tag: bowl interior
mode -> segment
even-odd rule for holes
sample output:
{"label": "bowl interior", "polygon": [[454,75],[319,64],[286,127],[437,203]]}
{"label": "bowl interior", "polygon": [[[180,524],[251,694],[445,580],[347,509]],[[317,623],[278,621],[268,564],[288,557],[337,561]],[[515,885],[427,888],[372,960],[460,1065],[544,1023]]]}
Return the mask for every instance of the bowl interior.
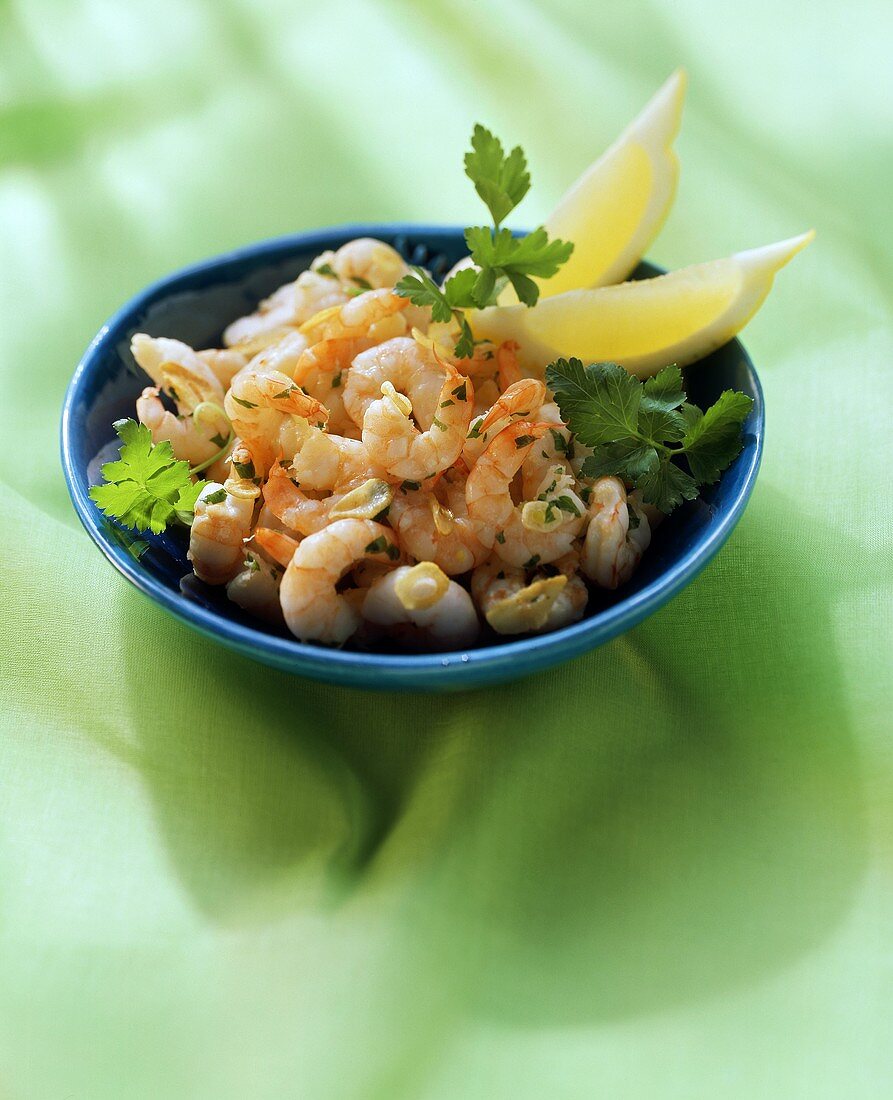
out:
{"label": "bowl interior", "polygon": [[[717,485],[707,488],[700,499],[678,509],[657,531],[637,573],[619,593],[594,592],[584,621],[549,635],[504,642],[497,639],[466,654],[420,655],[361,654],[301,645],[284,632],[278,636],[249,617],[227,599],[224,590],[205,585],[195,579],[186,560],[186,540],[182,533],[145,537],[148,545],[137,562],[131,536],[101,515],[87,496],[90,485],[99,482],[101,461],[114,457],[112,422],[134,414],[134,402],[147,379],[128,350],[134,332],[178,338],[195,347],[219,346],[222,330],[231,320],[253,310],[260,299],[307,268],[318,253],[363,234],[391,242],[409,261],[422,264],[441,275],[466,252],[460,230],[424,227],[354,226],[268,242],[201,264],[155,284],[129,303],[101,330],[82,361],[70,387],[63,416],[62,457],[72,499],[85,527],[106,555],[131,581],[195,628],[255,658],[288,669],[336,681],[380,687],[445,687],[511,678],[577,654],[631,626],[668,599],[707,563],[734,526],[752,487],[759,461],[763,414],[759,383],[742,345],[734,340],[684,372],[689,399],[702,407],[714,402],[723,389],[733,388],[753,396],[756,405],[745,427],[745,448]],[[635,277],[658,275],[658,268],[642,263]]]}

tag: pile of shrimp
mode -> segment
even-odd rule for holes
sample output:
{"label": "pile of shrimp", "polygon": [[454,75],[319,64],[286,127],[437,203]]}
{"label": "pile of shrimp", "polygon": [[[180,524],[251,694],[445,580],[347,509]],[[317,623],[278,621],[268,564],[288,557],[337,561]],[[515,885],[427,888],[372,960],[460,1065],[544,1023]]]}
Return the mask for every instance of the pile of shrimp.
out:
{"label": "pile of shrimp", "polygon": [[194,350],[180,341],[137,334],[132,341],[133,356],[154,382],[137,399],[136,413],[156,442],[169,440],[176,455],[210,480],[197,499],[188,555],[198,579],[226,587],[227,596],[252,616],[289,629],[297,639],[331,645],[395,644],[420,651],[465,648],[477,641],[484,623],[501,636],[545,632],[570,624],[583,616],[592,586],[615,589],[633,575],[659,517],[614,477],[586,480],[579,471],[586,452],[572,437],[542,380],[523,375],[516,344],[478,344],[471,360],[454,357],[455,331],[392,290],[408,269],[399,253],[383,242],[363,237],[319,256],[307,270],[226,329],[222,349]]}

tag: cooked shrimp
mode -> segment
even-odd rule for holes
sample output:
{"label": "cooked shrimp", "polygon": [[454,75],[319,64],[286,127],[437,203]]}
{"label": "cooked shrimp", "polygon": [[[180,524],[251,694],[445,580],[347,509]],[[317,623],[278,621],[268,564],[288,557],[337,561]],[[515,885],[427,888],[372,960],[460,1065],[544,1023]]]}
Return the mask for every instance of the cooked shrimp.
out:
{"label": "cooked shrimp", "polygon": [[359,436],[358,426],[346,412],[344,395],[349,372],[355,358],[372,344],[368,337],[323,340],[307,348],[298,359],[292,371],[294,380],[309,394],[325,404],[330,413],[328,429],[343,436]]}
{"label": "cooked shrimp", "polygon": [[434,562],[448,575],[453,576],[467,572],[486,558],[488,551],[478,540],[474,526],[468,517],[463,476],[458,471],[448,470],[434,491],[428,492],[403,486],[395,493],[388,517],[407,553],[418,560]]}
{"label": "cooked shrimp", "polygon": [[205,402],[223,405],[224,388],[214,371],[190,346],[178,340],[152,337],[144,333],[137,333],[131,339],[131,351],[137,363],[151,378],[155,386],[169,394],[175,402],[179,413],[192,413],[195,408]]}
{"label": "cooked shrimp", "polygon": [[379,289],[366,292],[349,299],[344,305],[336,305],[322,310],[310,317],[300,328],[311,344],[325,339],[370,337],[376,341],[383,339],[383,331],[377,327],[407,308],[410,301],[395,294],[389,289]]}
{"label": "cooked shrimp", "polygon": [[268,559],[284,568],[289,564],[301,541],[294,538],[286,532],[258,525],[255,530],[254,541],[257,547],[266,555]]}
{"label": "cooked shrimp", "polygon": [[269,476],[263,488],[263,496],[266,507],[288,528],[303,535],[308,535],[322,530],[329,521],[329,512],[338,496],[313,497],[304,492],[280,464],[276,463],[269,472]]}
{"label": "cooked shrimp", "polygon": [[516,504],[511,494],[512,482],[531,448],[548,429],[548,424],[520,421],[509,425],[499,432],[479,458],[470,472],[466,486],[468,512],[481,543],[509,564],[529,568],[555,560],[568,552],[583,524],[583,516],[569,516],[556,507],[548,524],[534,530],[523,521],[523,504]]}
{"label": "cooked shrimp", "polygon": [[510,386],[522,380],[522,375],[517,355],[520,345],[514,341],[505,341],[497,347],[496,355],[499,384],[503,391],[507,390]]}
{"label": "cooked shrimp", "polygon": [[374,582],[392,571],[394,567],[392,562],[385,563],[373,560],[366,559],[357,563],[350,571],[351,580],[357,589],[368,589]]}
{"label": "cooked shrimp", "polygon": [[[630,579],[651,539],[651,527],[642,506],[636,507],[636,493],[629,498],[622,482],[617,477],[605,477],[597,479],[592,487],[589,508],[590,519],[583,545],[581,560],[583,572],[600,587],[613,590]],[[637,526],[630,523],[634,517],[638,519]]]}
{"label": "cooked shrimp", "polygon": [[[386,470],[395,479],[425,482],[452,466],[461,453],[472,411],[474,398],[473,383],[448,362],[439,365],[444,376],[439,392],[436,413],[429,428],[420,431],[412,419],[413,406],[410,399],[398,391],[391,381],[382,382],[380,389],[382,396],[369,404],[363,417],[362,437],[371,458]],[[356,360],[350,378],[357,372]]]}
{"label": "cooked shrimp", "polygon": [[244,559],[244,539],[249,535],[254,511],[254,498],[231,495],[220,483],[210,482],[202,490],[197,499],[190,535],[188,555],[195,573],[201,580],[214,585],[225,584],[237,574]]}
{"label": "cooked shrimp", "polygon": [[279,596],[279,586],[284,572],[278,565],[272,564],[261,554],[247,548],[242,568],[227,585],[226,589],[228,598],[251,615],[274,625],[278,625],[284,622]]}
{"label": "cooked shrimp", "polygon": [[248,346],[251,341],[277,330],[299,325],[320,311],[336,306],[349,300],[349,293],[339,280],[324,276],[312,271],[304,271],[295,280],[280,287],[270,296],[260,303],[256,312],[241,318],[230,324],[224,332],[223,339],[227,348],[236,345]]}
{"label": "cooked shrimp", "polygon": [[444,368],[428,348],[412,337],[396,337],[356,354],[346,380],[344,395],[344,407],[355,424],[362,429],[366,411],[372,403],[381,397],[383,383],[388,382],[410,399],[416,419],[425,429],[431,426],[443,384]]}
{"label": "cooked shrimp", "polygon": [[502,394],[494,378],[485,378],[484,381],[475,381],[475,402],[472,425],[479,417],[483,417],[498,400]]}
{"label": "cooked shrimp", "polygon": [[367,448],[363,442],[313,428],[303,435],[295,452],[289,472],[303,489],[331,491],[352,489],[367,479],[384,477],[384,471],[371,461]]}
{"label": "cooked shrimp", "polygon": [[249,358],[239,350],[228,349],[207,349],[196,352],[198,356],[211,369],[224,389],[228,388],[234,376],[245,367]]}
{"label": "cooked shrimp", "polygon": [[248,337],[232,345],[231,350],[240,354],[250,363],[251,359],[266,350],[280,343],[291,335],[299,332],[298,327],[294,325],[277,326]]}
{"label": "cooked shrimp", "polygon": [[245,373],[268,374],[278,372],[292,377],[297,365],[308,346],[307,338],[297,330],[289,330],[277,339],[258,351],[246,366]]}
{"label": "cooked shrimp", "polygon": [[[262,502],[255,520],[255,529],[264,528],[271,531],[285,534],[289,534],[289,530],[286,527],[275,515],[265,502]],[[278,559],[270,558],[271,562]]]}
{"label": "cooked shrimp", "polygon": [[323,252],[313,263],[312,270],[329,269],[340,281],[351,283],[363,289],[376,289],[394,286],[410,269],[397,251],[384,242],[373,238],[365,237],[351,240],[335,251]]}
{"label": "cooked shrimp", "polygon": [[476,417],[470,426],[467,438],[463,447],[462,456],[470,467],[486,447],[488,442],[497,435],[499,431],[514,419],[528,419],[537,414],[545,399],[546,387],[542,382],[534,379],[522,379],[511,384],[483,415]]}
{"label": "cooked shrimp", "polygon": [[493,629],[501,634],[538,633],[547,632],[569,624],[581,618],[588,600],[588,591],[582,580],[573,572],[563,572],[549,576],[538,573],[533,581],[528,584],[524,571],[493,558],[475,570],[472,576],[472,592],[478,606]]}
{"label": "cooked shrimp", "polygon": [[[551,459],[547,443],[548,437],[543,437],[529,453],[522,467],[521,491],[525,501],[522,507],[522,523],[530,530],[549,531],[574,520],[578,531],[584,526],[587,506],[582,497],[577,491],[577,482],[566,461]],[[526,471],[528,466],[532,467],[531,472]]]}
{"label": "cooked shrimp", "polygon": [[540,406],[538,414],[539,422],[547,424],[548,428],[537,447],[531,449],[522,467],[522,490],[526,499],[532,500],[541,492],[544,480],[548,486],[550,479],[566,476],[568,485],[575,483],[575,474],[570,462],[574,452],[574,445],[569,431],[563,422],[557,405],[553,401]]}
{"label": "cooked shrimp", "polygon": [[451,580],[433,562],[425,561],[413,566],[401,566],[374,581],[368,590],[361,609],[363,618],[387,638],[415,648],[461,649],[473,644],[479,634],[479,621],[470,595],[463,587]]}
{"label": "cooked shrimp", "polygon": [[164,407],[158,387],[146,387],[136,402],[136,418],[149,429],[154,443],[168,440],[177,458],[189,462],[192,467],[202,466],[211,460],[225,448],[231,433],[229,422],[221,407],[208,405],[199,407],[196,414],[179,417]]}
{"label": "cooked shrimp", "polygon": [[333,522],[323,530],[306,537],[296,549],[288,565],[280,587],[280,599],[287,626],[296,637],[303,641],[313,640],[330,644],[343,644],[359,627],[362,617],[354,602],[338,591],[336,587],[344,575],[361,560],[397,561],[400,557],[400,551],[394,540],[394,531],[371,520],[345,519]]}
{"label": "cooked shrimp", "polygon": [[322,403],[306,394],[288,376],[277,371],[262,374],[252,370],[239,372],[226,396],[224,407],[239,437],[250,445],[261,475],[280,457],[293,455],[310,426],[325,424],[328,418],[328,411]]}

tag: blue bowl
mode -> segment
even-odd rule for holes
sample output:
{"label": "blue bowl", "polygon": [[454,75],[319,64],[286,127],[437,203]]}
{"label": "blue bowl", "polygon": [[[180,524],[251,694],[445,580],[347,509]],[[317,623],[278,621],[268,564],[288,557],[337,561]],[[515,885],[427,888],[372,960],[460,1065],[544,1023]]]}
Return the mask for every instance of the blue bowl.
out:
{"label": "blue bowl", "polygon": [[[388,690],[437,690],[467,688],[519,678],[592,649],[634,626],[666,603],[704,569],[729,536],[745,507],[759,471],[764,423],[763,397],[757,375],[742,345],[736,339],[684,372],[690,400],[702,406],[712,403],[723,389],[735,388],[754,398],[754,408],[744,425],[744,450],[720,480],[697,501],[681,507],[659,528],[637,574],[619,593],[594,593],[584,620],[550,634],[488,644],[463,652],[415,655],[335,650],[302,643],[257,624],[226,599],[225,592],[196,581],[186,560],[186,540],[182,533],[148,536],[149,547],[138,561],[124,531],[104,517],[88,497],[90,485],[100,479],[97,455],[115,439],[111,422],[134,413],[134,401],[147,380],[129,352],[130,337],[138,331],[178,338],[195,347],[219,346],[221,331],[230,321],[254,309],[258,300],[308,267],[314,256],[358,236],[374,236],[390,243],[412,262],[424,264],[440,275],[465,253],[461,229],[407,225],[360,225],[289,236],[254,245],[196,265],[161,280],[137,295],[102,327],[79,364],[66,394],[61,423],[62,465],[75,510],[93,541],[123,576],[185,624],[245,656],[289,672],[342,685]],[[647,278],[660,270],[643,263],[635,275]]]}

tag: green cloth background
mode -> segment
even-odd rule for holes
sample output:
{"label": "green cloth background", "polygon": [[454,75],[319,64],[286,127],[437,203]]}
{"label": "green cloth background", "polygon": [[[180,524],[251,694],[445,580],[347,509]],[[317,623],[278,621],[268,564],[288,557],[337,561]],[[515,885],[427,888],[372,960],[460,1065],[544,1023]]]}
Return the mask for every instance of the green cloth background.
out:
{"label": "green cloth background", "polygon": [[[218,0],[0,0],[0,562],[0,1095],[6,1100],[591,1098],[878,1098],[893,1095],[893,797],[891,495],[893,376],[891,205],[893,106],[890,3],[757,0],[745,3],[464,0],[300,3]],[[367,695],[305,682],[236,658],[173,621],[114,574],[82,532],[62,484],[55,439],[63,390],[84,347],[109,313],[148,282],[182,265],[262,237],[357,219],[468,222],[482,211],[460,166],[471,124],[478,118],[529,152],[534,184],[517,224],[535,223],[679,63],[690,71],[677,204],[650,257],[672,268],[816,228],[819,238],[781,277],[745,336],[767,390],[767,449],[757,491],[734,537],[708,570],[659,614],[598,652],[518,684],[444,698]]]}

